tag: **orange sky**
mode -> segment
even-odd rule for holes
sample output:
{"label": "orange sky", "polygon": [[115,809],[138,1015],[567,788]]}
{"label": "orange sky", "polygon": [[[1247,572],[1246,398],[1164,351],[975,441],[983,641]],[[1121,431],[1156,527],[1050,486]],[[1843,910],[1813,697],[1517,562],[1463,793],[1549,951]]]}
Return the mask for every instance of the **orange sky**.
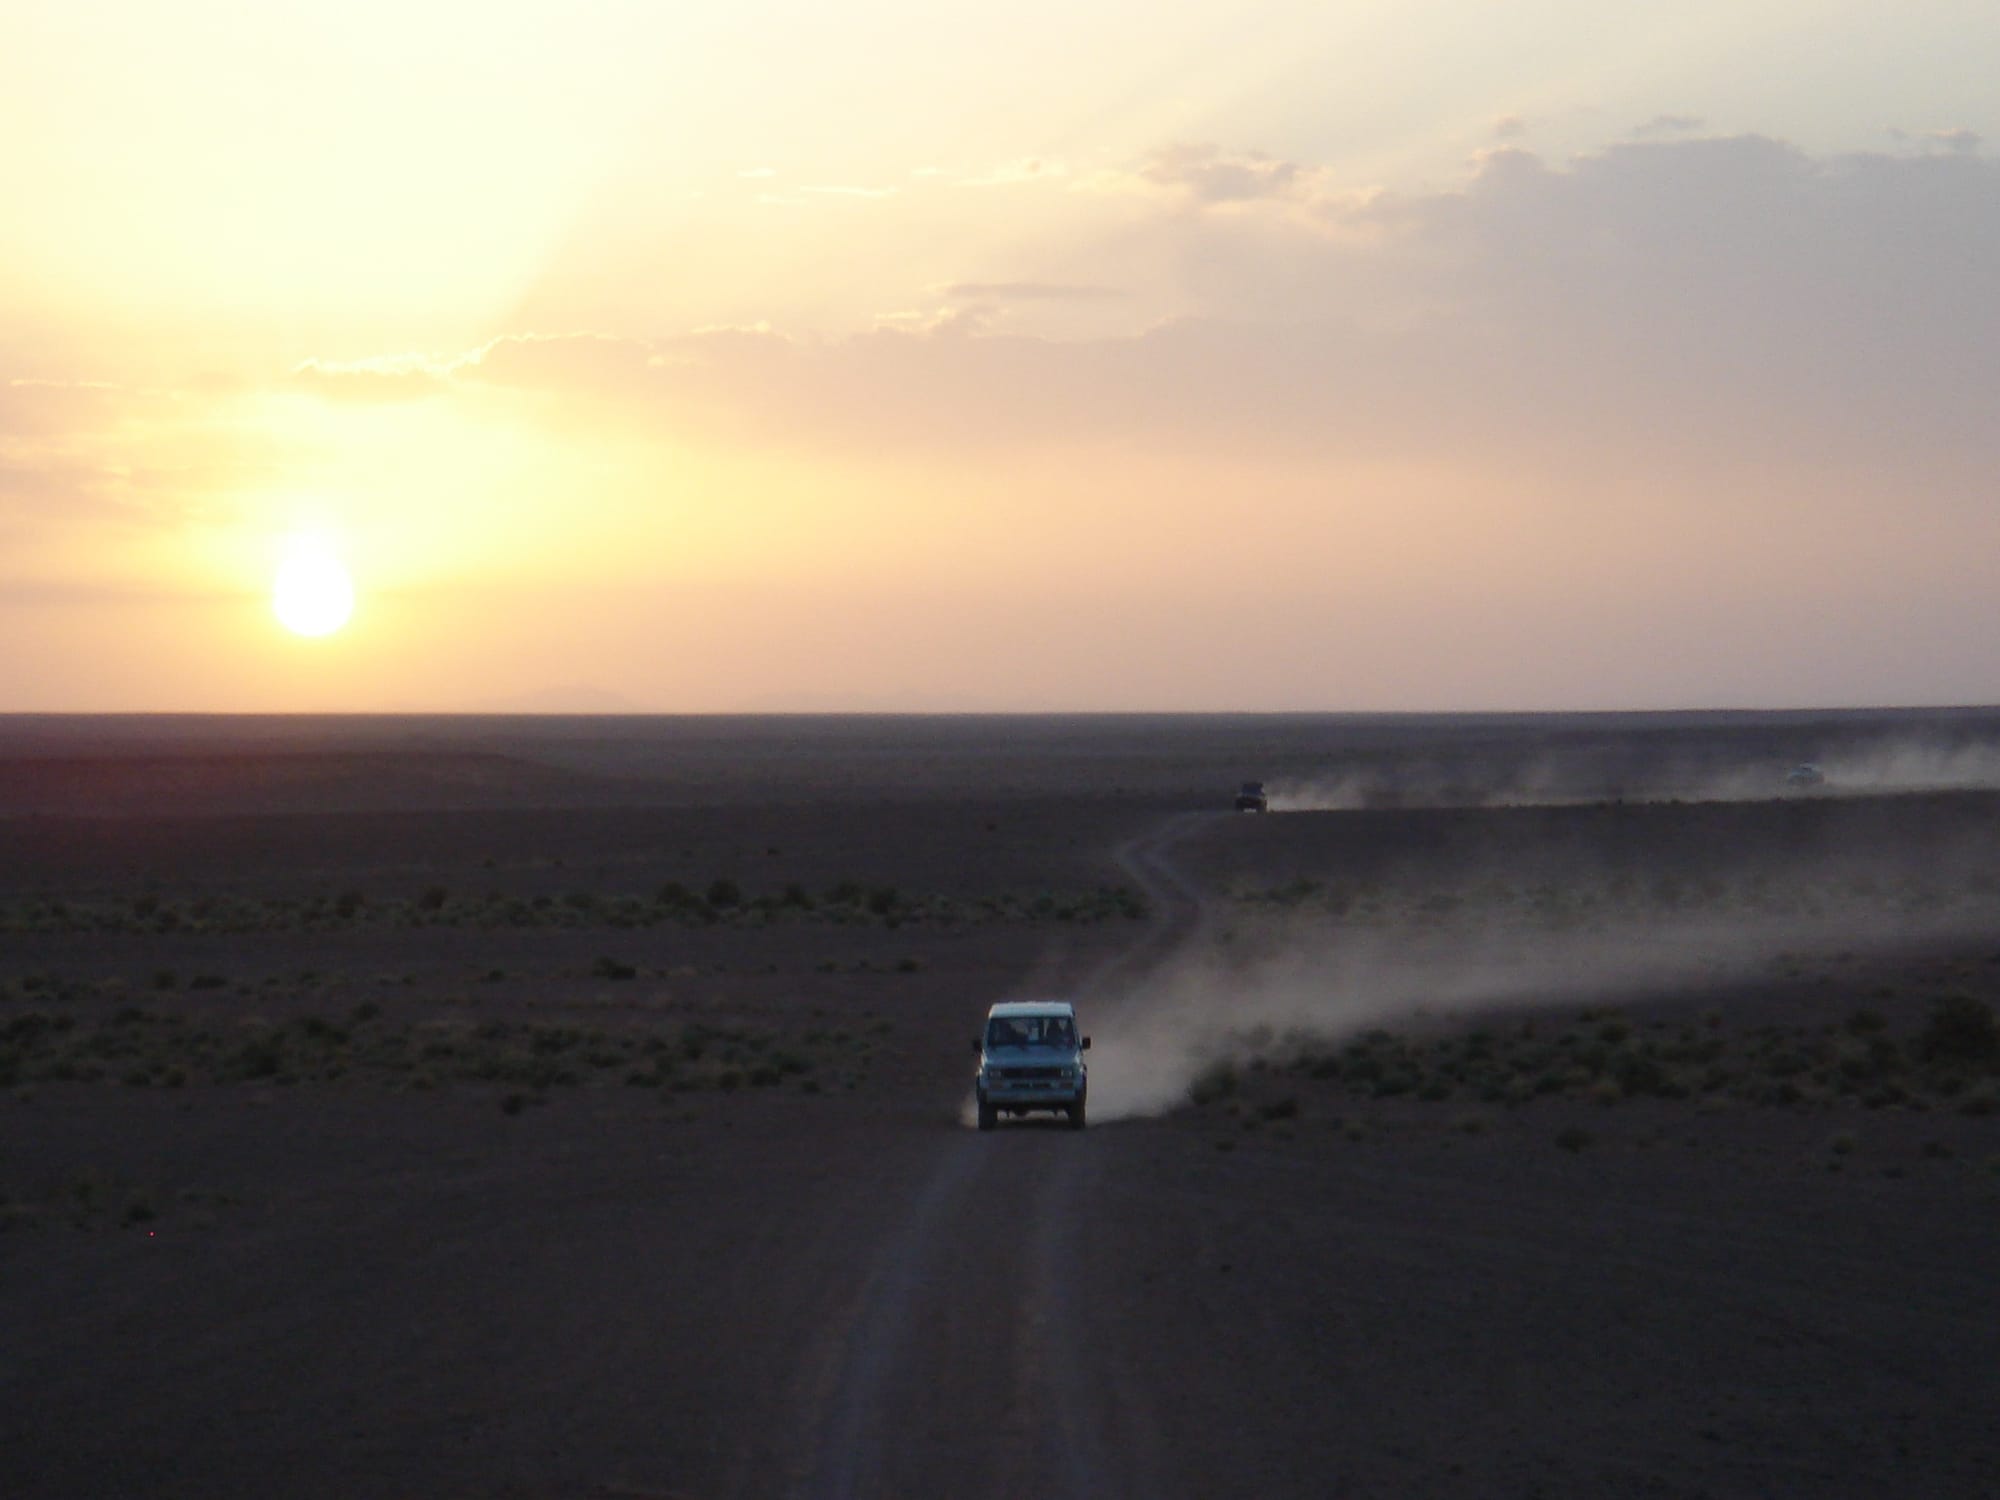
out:
{"label": "orange sky", "polygon": [[[1574,0],[1202,6],[1033,2],[972,22],[912,4],[751,4],[711,16],[634,4],[26,4],[0,12],[0,609],[0,710],[415,709],[624,704],[648,710],[1609,707],[1998,701],[2000,164],[1985,143],[1999,18],[1987,5],[1693,4],[1648,17]],[[360,595],[352,623],[320,641],[288,634],[270,611],[271,575],[303,534],[339,553]]]}

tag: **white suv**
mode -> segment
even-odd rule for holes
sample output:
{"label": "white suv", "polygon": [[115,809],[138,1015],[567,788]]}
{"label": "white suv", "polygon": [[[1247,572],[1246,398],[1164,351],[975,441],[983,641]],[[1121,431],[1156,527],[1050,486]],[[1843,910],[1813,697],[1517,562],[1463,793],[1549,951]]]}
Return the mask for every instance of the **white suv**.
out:
{"label": "white suv", "polygon": [[991,1131],[1001,1113],[1020,1114],[1041,1110],[1065,1113],[1073,1129],[1086,1127],[1087,1071],[1082,1055],[1091,1045],[1090,1037],[1078,1035],[1073,1004],[1060,1001],[1002,1002],[991,1006],[982,1038],[972,1044],[981,1061],[975,1081],[978,1129]]}

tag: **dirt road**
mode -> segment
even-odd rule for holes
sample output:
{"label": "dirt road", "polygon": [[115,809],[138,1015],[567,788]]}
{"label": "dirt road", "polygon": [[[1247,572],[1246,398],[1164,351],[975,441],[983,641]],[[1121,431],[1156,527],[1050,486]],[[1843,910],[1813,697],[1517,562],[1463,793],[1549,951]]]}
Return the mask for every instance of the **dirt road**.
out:
{"label": "dirt road", "polygon": [[[990,1138],[962,1131],[939,1138],[905,1209],[884,1226],[882,1242],[850,1326],[834,1334],[826,1376],[812,1382],[796,1430],[815,1436],[792,1492],[817,1498],[918,1492],[937,1472],[909,1469],[913,1433],[953,1435],[948,1461],[965,1466],[953,1493],[1060,1496],[1164,1495],[1172,1491],[1148,1457],[1159,1450],[1138,1390],[1103,1367],[1087,1333],[1091,1323],[1078,1238],[1102,1199],[1115,1153],[1103,1140],[1075,1139],[1053,1118],[1031,1117]],[[1039,976],[1062,992],[1089,997],[1161,960],[1200,923],[1200,896],[1172,862],[1174,845],[1214,815],[1179,814],[1116,850],[1117,863],[1148,898],[1153,916],[1140,939],[1084,976]]]}

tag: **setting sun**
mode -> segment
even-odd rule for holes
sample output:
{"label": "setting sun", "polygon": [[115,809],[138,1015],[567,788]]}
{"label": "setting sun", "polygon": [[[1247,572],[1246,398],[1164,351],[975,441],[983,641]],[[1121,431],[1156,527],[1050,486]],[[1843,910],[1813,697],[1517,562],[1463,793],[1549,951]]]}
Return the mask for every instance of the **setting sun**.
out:
{"label": "setting sun", "polygon": [[275,575],[272,596],[273,611],[282,624],[298,635],[317,638],[332,634],[348,622],[354,607],[354,587],[345,566],[327,547],[312,540],[294,543]]}

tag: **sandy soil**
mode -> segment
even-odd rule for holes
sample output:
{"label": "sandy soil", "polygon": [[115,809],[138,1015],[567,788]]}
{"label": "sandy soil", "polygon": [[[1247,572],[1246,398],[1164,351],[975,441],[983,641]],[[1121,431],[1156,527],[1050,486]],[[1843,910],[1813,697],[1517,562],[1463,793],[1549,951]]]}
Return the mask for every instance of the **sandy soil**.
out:
{"label": "sandy soil", "polygon": [[[2000,995],[2000,802],[1967,769],[1990,717],[1735,715],[1603,720],[840,721],[601,724],[23,721],[0,731],[0,1209],[0,1494],[395,1496],[1987,1495],[2000,1452],[1998,1059],[1938,1023]],[[989,1001],[1022,991],[1075,994],[1097,1042],[1093,1079],[1167,1068],[1174,1107],[1073,1132],[1026,1121],[983,1136],[962,1126],[971,1038]],[[1675,803],[1703,775],[1920,746],[1958,781],[1905,794]],[[1361,767],[1376,806],[1253,818],[1211,812],[1247,775],[1351,786]],[[1551,785],[1576,806],[1425,805],[1442,787]],[[1606,953],[1689,949],[1688,962],[1618,965]],[[1350,1008],[1351,954],[1379,956]]]}

